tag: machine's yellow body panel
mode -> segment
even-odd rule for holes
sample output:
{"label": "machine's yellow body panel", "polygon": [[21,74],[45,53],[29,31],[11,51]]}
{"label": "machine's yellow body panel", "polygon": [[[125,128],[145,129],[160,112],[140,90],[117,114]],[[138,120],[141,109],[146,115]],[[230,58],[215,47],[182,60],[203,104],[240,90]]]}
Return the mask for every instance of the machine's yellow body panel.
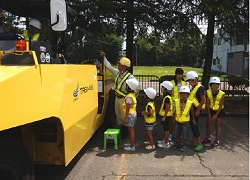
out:
{"label": "machine's yellow body panel", "polygon": [[63,127],[64,139],[65,162],[67,165],[70,161],[89,139],[100,125],[103,121],[103,117],[97,116],[98,102],[98,98],[97,75],[96,66],[92,65],[43,65],[28,66],[0,66],[0,86],[1,90],[0,97],[4,103],[1,103],[1,121],[0,130],[3,130],[23,125],[51,117],[56,117],[60,119]]}

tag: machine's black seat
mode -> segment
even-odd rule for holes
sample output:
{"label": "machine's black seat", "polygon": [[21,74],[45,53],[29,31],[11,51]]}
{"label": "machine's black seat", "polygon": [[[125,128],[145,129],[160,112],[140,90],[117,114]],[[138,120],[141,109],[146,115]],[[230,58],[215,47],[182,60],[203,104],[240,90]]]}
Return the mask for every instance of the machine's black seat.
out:
{"label": "machine's black seat", "polygon": [[2,65],[10,65],[14,66],[17,65],[15,66],[26,65],[33,65],[35,64],[33,58],[32,54],[31,54],[28,52],[24,52],[21,54],[22,53],[17,53],[3,54],[3,56],[1,62]]}

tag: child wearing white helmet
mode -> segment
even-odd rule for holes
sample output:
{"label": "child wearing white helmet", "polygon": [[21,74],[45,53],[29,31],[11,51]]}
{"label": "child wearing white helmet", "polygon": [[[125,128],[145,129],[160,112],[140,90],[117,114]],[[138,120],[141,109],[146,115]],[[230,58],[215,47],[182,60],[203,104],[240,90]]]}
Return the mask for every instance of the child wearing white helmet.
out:
{"label": "child wearing white helmet", "polygon": [[[180,98],[179,97],[179,88],[182,86],[186,85],[186,82],[185,82],[183,77],[184,71],[182,68],[179,67],[175,69],[175,74],[174,79],[171,80],[171,81],[173,85],[172,96],[172,100]],[[173,118],[170,122],[169,129],[169,138],[168,138],[171,143],[173,136],[174,138],[174,129]],[[173,111],[175,107],[173,100]]]}
{"label": "child wearing white helmet", "polygon": [[124,149],[128,151],[134,151],[135,149],[135,133],[134,128],[136,123],[137,117],[136,106],[137,108],[137,103],[135,91],[138,87],[139,86],[139,82],[135,79],[127,79],[126,82],[126,89],[128,93],[124,99],[124,101],[122,105],[124,113],[124,121],[126,126],[127,126],[129,134],[129,137],[130,143],[126,144],[125,145]]}
{"label": "child wearing white helmet", "polygon": [[188,145],[193,146],[195,146],[194,151],[198,152],[202,150],[203,149],[203,145],[201,141],[200,132],[198,124],[199,120],[200,112],[205,109],[205,88],[199,83],[198,78],[198,74],[194,71],[188,71],[186,75],[186,81],[188,81],[190,86],[192,87],[189,95],[188,99],[192,101],[194,106],[194,116],[195,122],[191,121],[190,120],[190,125],[192,132],[193,137],[192,141],[190,141],[189,140]]}
{"label": "child wearing white helmet", "polygon": [[153,134],[153,129],[156,123],[156,111],[154,101],[155,96],[156,98],[156,90],[153,88],[149,87],[149,88],[144,89],[145,94],[145,98],[147,98],[147,103],[145,109],[145,111],[142,111],[142,115],[144,116],[145,126],[146,124],[146,130],[148,138],[148,141],[147,141],[143,143],[147,146],[145,148],[148,150],[156,149],[155,148]]}
{"label": "child wearing white helmet", "polygon": [[158,147],[165,148],[167,149],[170,148],[169,139],[168,141],[169,135],[169,128],[170,122],[172,118],[173,114],[173,108],[172,97],[171,97],[173,85],[171,82],[172,81],[163,81],[161,84],[161,92],[163,95],[162,103],[160,107],[159,113],[164,133],[164,137],[163,140],[158,141]]}
{"label": "child wearing white helmet", "polygon": [[[225,115],[224,108],[224,100],[225,92],[219,89],[220,84],[220,80],[219,78],[215,76],[216,77],[211,77],[209,83],[211,88],[206,91],[206,101],[207,105],[206,106],[208,114],[208,116],[206,124],[206,137],[203,141],[202,139],[202,143],[211,143],[211,144],[210,146],[213,147],[215,147],[219,145],[220,143],[219,138],[220,140],[221,129],[220,124],[222,119]],[[211,133],[211,129],[212,121],[216,122],[215,123],[216,135],[214,142],[212,143],[211,142],[211,136],[210,138]]]}
{"label": "child wearing white helmet", "polygon": [[[178,149],[177,148],[181,151],[186,151],[187,149],[188,134],[189,124],[190,118],[193,117],[192,121],[195,122],[194,116],[193,103],[191,100],[188,100],[188,97],[190,93],[190,90],[188,86],[181,86],[179,90],[180,98],[174,100],[175,104],[174,120],[176,121],[175,124],[175,135],[176,139],[174,149]],[[182,136],[183,141],[181,144],[180,139]],[[190,115],[191,113],[191,117]]]}

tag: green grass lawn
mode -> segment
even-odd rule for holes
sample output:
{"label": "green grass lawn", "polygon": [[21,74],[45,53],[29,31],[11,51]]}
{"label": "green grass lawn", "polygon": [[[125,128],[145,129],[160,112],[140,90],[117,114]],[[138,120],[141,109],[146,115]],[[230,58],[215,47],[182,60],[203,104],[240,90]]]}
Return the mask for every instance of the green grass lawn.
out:
{"label": "green grass lawn", "polygon": [[[175,68],[176,70],[177,66],[134,66],[133,69],[134,70],[133,73],[135,75],[155,75],[159,77],[166,75],[175,75]],[[190,67],[184,66],[186,67],[181,67],[184,71],[184,77],[188,71],[196,71],[199,76],[199,77],[203,76],[203,70],[200,68],[196,68]],[[212,71],[211,72],[210,76],[217,76],[219,77],[225,73],[218,72]]]}
{"label": "green grass lawn", "polygon": [[[161,76],[170,75],[175,75],[175,69],[179,66],[133,66],[133,74],[136,75],[154,75],[160,78]],[[188,71],[196,71],[200,78],[201,77],[203,76],[203,70],[200,68],[196,68],[190,67],[184,66],[186,67],[181,67],[184,71],[184,77]],[[209,76],[216,76],[220,77],[223,73],[211,71],[211,75]],[[113,66],[116,68],[117,68],[117,66]]]}

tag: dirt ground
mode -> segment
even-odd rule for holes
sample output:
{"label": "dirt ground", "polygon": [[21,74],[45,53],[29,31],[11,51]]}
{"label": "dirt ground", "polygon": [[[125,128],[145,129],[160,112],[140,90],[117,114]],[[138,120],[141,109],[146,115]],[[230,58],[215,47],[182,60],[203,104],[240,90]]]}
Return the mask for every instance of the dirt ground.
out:
{"label": "dirt ground", "polygon": [[[228,113],[249,113],[249,97],[244,97],[243,99],[239,97],[225,97],[225,103],[224,101],[225,108],[225,112]],[[139,95],[137,98],[138,103],[137,104],[137,112],[139,113],[143,111],[144,111],[146,103],[146,99],[142,96],[144,95]],[[161,104],[162,98],[162,97],[157,96],[155,99],[155,103],[157,111],[158,113]]]}

